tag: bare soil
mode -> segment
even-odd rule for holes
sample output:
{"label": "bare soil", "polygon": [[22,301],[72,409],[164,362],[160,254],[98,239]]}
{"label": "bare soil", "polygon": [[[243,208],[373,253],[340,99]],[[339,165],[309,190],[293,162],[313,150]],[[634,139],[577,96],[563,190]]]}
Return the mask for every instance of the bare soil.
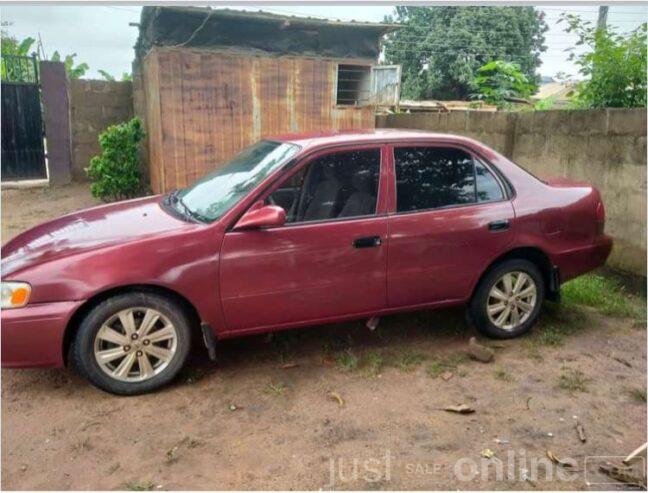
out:
{"label": "bare soil", "polygon": [[[384,317],[372,333],[361,322],[318,327],[220,343],[217,363],[210,363],[199,352],[175,384],[154,394],[130,398],[116,397],[97,390],[67,369],[2,370],[2,488],[11,490],[176,489],[604,489],[625,487],[597,472],[598,456],[624,456],[646,441],[646,332],[643,322],[601,316],[595,310],[553,307],[529,336],[501,343],[479,338],[495,350],[494,362],[484,364],[462,357],[474,330],[465,325],[461,310]],[[95,203],[84,184],[61,188],[2,192],[2,242],[36,223]],[[539,344],[537,336],[556,322],[555,315],[566,316],[576,328],[558,345]],[[576,473],[550,464],[546,451],[577,461]],[[475,409],[473,414],[453,414],[438,409],[463,402]],[[443,367],[453,374],[448,381],[438,376],[434,363],[451,359],[459,365]],[[583,424],[588,441],[581,443],[575,429],[576,422]],[[479,456],[487,448],[496,454],[490,460]],[[561,375],[578,376],[571,380],[559,384]],[[376,362],[376,354],[385,358],[382,369]],[[505,473],[497,478],[498,465]],[[354,357],[361,358],[356,370]]]}

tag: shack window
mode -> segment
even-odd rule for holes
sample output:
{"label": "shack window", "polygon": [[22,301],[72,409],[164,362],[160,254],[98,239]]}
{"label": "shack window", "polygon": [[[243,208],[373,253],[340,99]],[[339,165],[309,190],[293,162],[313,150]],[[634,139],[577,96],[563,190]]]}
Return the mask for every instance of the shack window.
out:
{"label": "shack window", "polygon": [[355,65],[343,65],[338,65],[337,80],[337,90],[336,103],[339,105],[359,105],[369,103],[371,88],[371,66]]}

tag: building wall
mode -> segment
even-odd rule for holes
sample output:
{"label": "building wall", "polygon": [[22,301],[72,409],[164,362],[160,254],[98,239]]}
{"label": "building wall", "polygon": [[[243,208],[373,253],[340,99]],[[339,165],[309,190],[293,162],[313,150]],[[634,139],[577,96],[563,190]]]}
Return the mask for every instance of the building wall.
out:
{"label": "building wall", "polygon": [[133,117],[133,109],[132,86],[131,82],[92,80],[77,79],[69,81],[70,95],[71,152],[72,156],[72,178],[77,181],[87,180],[84,169],[89,165],[90,158],[100,152],[98,137],[108,126],[126,121]]}
{"label": "building wall", "polygon": [[411,128],[465,135],[486,143],[539,177],[565,176],[590,182],[601,191],[607,212],[606,231],[614,237],[615,245],[608,264],[614,267],[646,276],[646,109],[604,109],[600,110],[529,112],[531,113],[483,112],[420,113],[377,116],[376,127]]}
{"label": "building wall", "polygon": [[[317,58],[254,56],[240,53],[166,48],[155,48],[145,57],[143,70],[148,138],[151,188],[157,193],[184,186],[216,168],[243,148],[265,137],[285,133],[335,129],[374,128],[374,108],[335,107],[335,92],[337,61]],[[354,63],[347,60],[340,63]]]}

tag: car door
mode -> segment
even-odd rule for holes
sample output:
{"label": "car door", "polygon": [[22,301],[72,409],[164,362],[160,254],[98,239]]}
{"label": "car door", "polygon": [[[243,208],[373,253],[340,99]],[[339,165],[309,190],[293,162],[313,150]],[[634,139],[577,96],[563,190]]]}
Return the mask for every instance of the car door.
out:
{"label": "car door", "polygon": [[467,149],[451,145],[394,145],[390,154],[395,186],[395,204],[392,208],[389,227],[388,302],[390,307],[412,306],[466,300],[475,281],[493,259],[504,252],[513,239],[514,212],[505,182],[490,166]]}
{"label": "car door", "polygon": [[260,201],[282,206],[287,212],[286,224],[280,227],[248,231],[228,231],[225,235],[221,251],[220,274],[222,308],[228,331],[253,332],[275,327],[294,326],[359,314],[370,314],[386,307],[387,221],[385,199],[387,188],[386,169],[381,166],[387,149],[379,145],[322,151],[307,158],[275,186],[259,197]]}

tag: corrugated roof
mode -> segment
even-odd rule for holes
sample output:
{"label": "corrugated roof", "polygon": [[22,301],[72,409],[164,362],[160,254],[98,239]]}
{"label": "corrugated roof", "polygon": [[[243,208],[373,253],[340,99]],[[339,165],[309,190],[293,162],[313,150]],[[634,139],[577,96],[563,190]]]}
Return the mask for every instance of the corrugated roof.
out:
{"label": "corrugated roof", "polygon": [[379,53],[379,41],[383,35],[401,27],[396,24],[348,21],[337,21],[326,19],[269,13],[205,7],[152,7],[146,6],[142,8],[138,39],[135,47],[138,56],[144,56],[153,46],[194,47],[206,48],[231,47],[257,50],[280,54],[312,54],[345,58],[376,58]]}

